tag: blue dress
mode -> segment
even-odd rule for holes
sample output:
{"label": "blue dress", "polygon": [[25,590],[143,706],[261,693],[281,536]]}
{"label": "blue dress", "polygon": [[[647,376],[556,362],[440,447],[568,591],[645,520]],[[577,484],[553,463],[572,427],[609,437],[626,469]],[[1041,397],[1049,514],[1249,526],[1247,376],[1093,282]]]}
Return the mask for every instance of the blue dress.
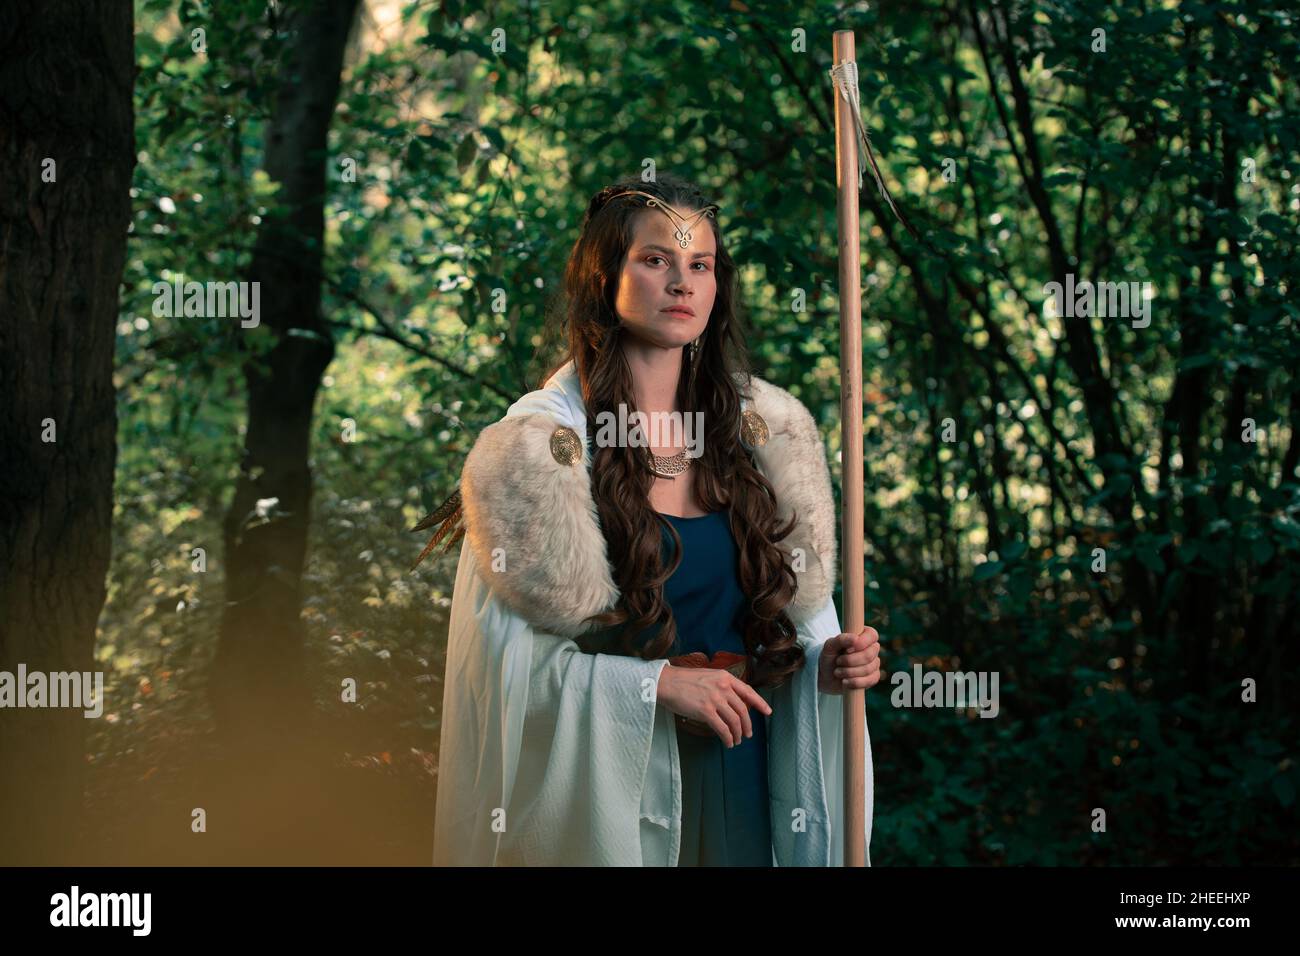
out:
{"label": "blue dress", "polygon": [[[699,736],[679,727],[677,734],[682,785],[682,828],[678,866],[772,866],[772,851],[768,794],[766,719],[760,710],[749,707],[753,735],[730,749],[714,734]],[[746,655],[741,628],[747,601],[738,581],[738,549],[730,528],[727,510],[691,518],[664,514],[682,540],[682,562],[665,584],[665,599],[672,609],[677,627],[677,638],[667,657],[699,651],[710,657],[719,650]],[[665,563],[672,558],[672,540],[664,528],[663,549]],[[619,631],[604,631],[606,639]]]}

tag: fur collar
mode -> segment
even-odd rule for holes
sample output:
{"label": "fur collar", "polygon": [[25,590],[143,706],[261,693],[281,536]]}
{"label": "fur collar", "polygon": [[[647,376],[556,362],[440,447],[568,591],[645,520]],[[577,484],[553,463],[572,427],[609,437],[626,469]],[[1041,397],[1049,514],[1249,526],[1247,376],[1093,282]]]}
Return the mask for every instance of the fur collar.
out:
{"label": "fur collar", "polygon": [[[540,630],[571,638],[585,633],[584,618],[615,606],[620,594],[611,573],[590,482],[591,451],[577,370],[570,361],[541,388],[513,404],[505,417],[482,431],[466,460],[460,483],[465,533],[482,577],[509,609]],[[796,528],[779,546],[792,556],[798,591],[787,611],[797,624],[822,609],[832,593],[836,572],[836,511],[823,443],[808,408],[786,390],[753,376],[750,397],[742,396],[742,407],[756,411],[767,424],[769,439],[754,449],[756,464],[775,489],[781,522],[798,513]],[[551,440],[559,425],[573,429],[582,441],[581,458],[565,465],[552,454]]]}

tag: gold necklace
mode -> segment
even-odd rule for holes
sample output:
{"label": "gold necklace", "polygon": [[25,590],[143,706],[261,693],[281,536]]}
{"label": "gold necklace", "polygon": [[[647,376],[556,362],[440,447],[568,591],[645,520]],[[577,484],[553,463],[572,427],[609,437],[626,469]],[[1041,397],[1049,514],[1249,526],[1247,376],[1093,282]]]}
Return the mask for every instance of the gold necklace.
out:
{"label": "gold necklace", "polygon": [[652,463],[651,470],[657,477],[672,478],[685,472],[689,467],[689,461],[686,455],[686,449],[684,448],[674,455],[665,457],[658,456],[650,452]]}

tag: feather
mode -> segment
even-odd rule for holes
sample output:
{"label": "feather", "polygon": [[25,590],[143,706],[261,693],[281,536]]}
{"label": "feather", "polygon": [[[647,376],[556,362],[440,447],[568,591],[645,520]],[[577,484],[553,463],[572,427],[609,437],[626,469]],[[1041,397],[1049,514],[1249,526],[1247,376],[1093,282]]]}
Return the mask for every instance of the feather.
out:
{"label": "feather", "polygon": [[882,197],[896,217],[913,237],[920,239],[919,233],[895,202],[884,182],[866,130],[859,115],[855,113],[854,117],[860,136],[860,145],[865,146],[866,156],[870,163],[873,175]]}
{"label": "feather", "polygon": [[873,177],[883,199],[895,216],[914,238],[921,239],[917,230],[896,203],[886,186],[875,156],[865,124],[862,117],[858,86],[858,74],[856,62],[850,60],[835,66],[828,71],[834,84],[849,106],[849,112],[856,136],[856,164],[859,175],[859,189],[863,182],[865,171],[864,159],[869,162]]}
{"label": "feather", "polygon": [[458,486],[453,492],[434,512],[422,519],[410,530],[419,531],[436,528],[434,533],[410,569],[412,572],[438,545],[440,541],[446,540],[442,553],[447,553],[463,538],[465,531],[461,494]]}

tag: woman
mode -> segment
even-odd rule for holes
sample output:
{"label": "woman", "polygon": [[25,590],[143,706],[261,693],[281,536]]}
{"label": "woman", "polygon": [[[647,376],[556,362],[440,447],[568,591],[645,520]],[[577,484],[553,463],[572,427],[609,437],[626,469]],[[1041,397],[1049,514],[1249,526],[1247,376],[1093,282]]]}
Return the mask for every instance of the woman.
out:
{"label": "woman", "polygon": [[[568,351],[557,370],[478,437],[461,477],[465,539],[453,594],[443,712],[434,862],[443,865],[825,865],[842,863],[842,692],[847,687],[872,687],[881,676],[877,633],[841,634],[831,595],[836,569],[836,513],[821,439],[807,409],[786,391],[748,374],[735,309],[736,269],[721,241],[712,206],[688,183],[662,176],[655,184],[633,179],[603,189],[592,200],[565,272]],[[676,432],[638,426],[635,412],[675,417]],[[866,746],[866,838],[871,840],[872,778],[869,737]]]}

